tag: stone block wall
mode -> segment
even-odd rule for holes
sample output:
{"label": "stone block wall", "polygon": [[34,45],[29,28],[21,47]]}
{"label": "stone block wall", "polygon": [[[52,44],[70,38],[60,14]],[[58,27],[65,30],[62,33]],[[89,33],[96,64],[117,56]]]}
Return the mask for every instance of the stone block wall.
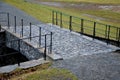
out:
{"label": "stone block wall", "polygon": [[[5,41],[7,42],[5,44],[1,43],[0,46],[4,46],[4,45],[17,51],[18,51],[25,56],[30,60],[42,58],[43,57],[43,53],[39,51],[39,50],[35,48],[27,42],[23,40],[19,40],[20,38],[15,35],[13,34],[15,33],[12,33],[6,30],[5,32],[0,34],[0,42],[4,40]],[[15,41],[12,41],[13,40]]]}
{"label": "stone block wall", "polygon": [[4,51],[5,47],[5,43],[1,43],[5,41],[5,31],[0,31],[0,55],[2,55]]}

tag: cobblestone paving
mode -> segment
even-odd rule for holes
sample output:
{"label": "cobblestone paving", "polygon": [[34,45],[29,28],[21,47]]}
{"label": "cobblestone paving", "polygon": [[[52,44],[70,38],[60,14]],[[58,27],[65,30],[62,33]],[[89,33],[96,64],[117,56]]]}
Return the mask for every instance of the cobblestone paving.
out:
{"label": "cobblestone paving", "polygon": [[[101,53],[114,51],[119,48],[115,47],[111,47],[105,44],[101,44],[96,42],[93,40],[89,40],[83,37],[83,35],[78,34],[74,32],[70,32],[70,31],[66,29],[62,29],[56,26],[48,24],[42,24],[40,25],[36,25],[38,26],[33,25],[32,28],[32,36],[39,36],[39,27],[41,27],[42,35],[46,34],[50,34],[50,32],[53,32],[53,52],[55,52],[55,53],[60,55],[64,58],[62,59],[68,59],[75,56],[80,55],[89,55]],[[24,26],[23,30],[24,34],[24,37],[29,37],[30,27],[28,26]],[[33,38],[31,42],[33,45],[37,45],[39,42],[39,38],[35,38],[34,39]],[[16,28],[19,35],[21,32],[21,26],[20,26]],[[49,47],[50,43],[50,38],[51,37],[47,36],[47,44]],[[42,37],[42,46],[44,46],[44,37]],[[11,30],[13,30],[12,27]]]}

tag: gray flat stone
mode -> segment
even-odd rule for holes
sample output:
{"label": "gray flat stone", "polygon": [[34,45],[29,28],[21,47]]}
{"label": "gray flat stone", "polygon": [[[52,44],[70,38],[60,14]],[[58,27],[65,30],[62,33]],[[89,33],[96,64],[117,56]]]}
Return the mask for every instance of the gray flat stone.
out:
{"label": "gray flat stone", "polygon": [[1,67],[0,68],[0,73],[8,73],[16,69],[17,68],[24,69],[36,66],[42,64],[50,62],[47,60],[46,61],[42,58],[41,58],[37,60],[33,60],[25,62],[20,63],[20,66],[17,65],[19,64],[5,66]]}
{"label": "gray flat stone", "polygon": [[0,67],[0,73],[8,73],[16,69],[18,66],[17,64],[13,65],[12,65]]}

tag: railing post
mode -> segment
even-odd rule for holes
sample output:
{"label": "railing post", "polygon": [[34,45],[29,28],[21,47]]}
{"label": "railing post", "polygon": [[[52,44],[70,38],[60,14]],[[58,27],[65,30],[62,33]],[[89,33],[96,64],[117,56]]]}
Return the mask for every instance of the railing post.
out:
{"label": "railing post", "polygon": [[44,55],[44,60],[46,60],[46,47],[47,49],[46,40],[46,36],[48,35],[45,35],[45,44]]}
{"label": "railing post", "polygon": [[51,31],[51,35],[50,39],[51,37],[50,42],[50,54],[52,54],[52,37],[53,33]]}
{"label": "railing post", "polygon": [[93,40],[95,38],[96,34],[96,22],[94,22],[93,33]]}
{"label": "railing post", "polygon": [[[20,66],[20,62],[17,56],[16,57],[18,65],[19,66]],[[17,52],[16,54],[18,54]]]}
{"label": "railing post", "polygon": [[39,48],[41,45],[41,27],[39,27]]}
{"label": "railing post", "polygon": [[31,40],[31,27],[32,23],[30,21],[30,34],[29,32],[30,42]]}
{"label": "railing post", "polygon": [[18,41],[18,50],[20,53],[20,38]]}
{"label": "railing post", "polygon": [[1,30],[1,24],[0,26],[0,32]]}
{"label": "railing post", "polygon": [[58,21],[57,12],[56,13],[56,25],[58,25]]}
{"label": "railing post", "polygon": [[81,19],[81,33],[83,34],[84,33],[83,22],[85,20]]}
{"label": "railing post", "polygon": [[72,31],[72,16],[70,16],[69,26],[69,30]]}
{"label": "railing post", "polygon": [[15,34],[16,32],[16,16],[14,16],[14,20],[15,24],[14,23],[15,30]]}
{"label": "railing post", "polygon": [[106,25],[105,34],[106,43],[108,44],[107,37],[108,33],[107,35],[108,31],[108,25]]}
{"label": "railing post", "polygon": [[10,24],[9,17],[9,13],[7,13],[8,25],[8,30],[10,28]]}
{"label": "railing post", "polygon": [[62,13],[60,13],[60,26],[62,29]]}
{"label": "railing post", "polygon": [[21,23],[22,29],[21,28],[22,34],[22,38],[23,36],[23,19],[21,19]]}
{"label": "railing post", "polygon": [[54,24],[54,11],[52,11],[52,24]]}
{"label": "railing post", "polygon": [[108,37],[107,44],[108,44],[110,40],[110,24],[108,27],[108,34],[107,39]]}
{"label": "railing post", "polygon": [[119,27],[119,31],[118,42],[117,40],[118,44],[117,42],[118,46],[120,46],[120,29]]}
{"label": "railing post", "polygon": [[116,42],[118,40],[119,36],[118,37],[119,32],[118,34],[119,31],[119,28],[116,28]]}

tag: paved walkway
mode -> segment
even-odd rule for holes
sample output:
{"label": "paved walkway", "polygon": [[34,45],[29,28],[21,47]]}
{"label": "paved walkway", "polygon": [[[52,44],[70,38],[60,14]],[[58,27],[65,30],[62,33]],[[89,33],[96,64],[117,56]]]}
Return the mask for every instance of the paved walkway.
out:
{"label": "paved walkway", "polygon": [[100,53],[102,54],[87,55],[83,56],[79,55],[75,57],[68,59],[54,62],[52,66],[52,67],[56,68],[60,68],[67,69],[73,72],[79,79],[80,80],[120,80],[120,53]]}

